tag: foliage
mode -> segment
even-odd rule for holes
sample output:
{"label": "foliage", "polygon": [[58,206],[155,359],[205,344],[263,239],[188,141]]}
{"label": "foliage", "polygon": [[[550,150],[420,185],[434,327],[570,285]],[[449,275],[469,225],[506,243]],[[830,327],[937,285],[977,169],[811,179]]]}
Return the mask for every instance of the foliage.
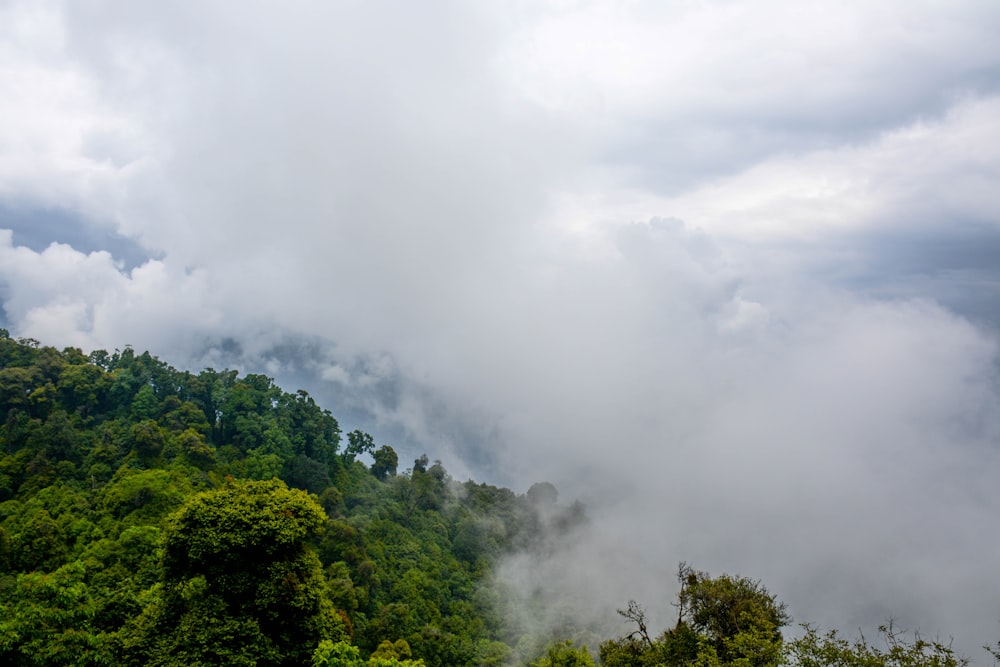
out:
{"label": "foliage", "polygon": [[365,663],[358,648],[345,641],[334,642],[330,640],[322,640],[312,655],[311,664],[315,667],[363,667]]}
{"label": "foliage", "polygon": [[648,628],[644,609],[632,600],[619,614],[636,626],[635,630],[623,638],[602,643],[600,647],[601,663],[610,667],[638,665],[681,665],[757,667],[780,664],[783,658],[782,636],[780,629],[790,621],[783,605],[757,581],[723,574],[715,578],[681,563],[678,572],[678,581],[681,587],[677,600],[678,618],[676,625],[653,639]]}
{"label": "foliage", "polygon": [[309,660],[321,640],[353,646],[365,664],[502,665],[511,652],[502,640],[512,641],[487,590],[492,567],[504,555],[536,543],[543,525],[533,504],[505,488],[452,480],[442,464],[423,455],[411,470],[399,475],[397,451],[355,428],[342,451],[339,423],[304,391],[285,393],[267,377],[227,370],[177,371],[147,352],[58,350],[0,332],[0,608],[3,613],[0,664],[301,664]]}
{"label": "foliage", "polygon": [[790,619],[783,605],[757,581],[724,574],[715,578],[682,564],[679,569],[678,579],[681,583],[681,590],[678,596],[679,621],[675,632],[683,636],[682,626],[688,625],[701,640],[706,641],[723,664],[739,661],[749,665],[768,665],[776,663],[780,654],[782,639],[780,629],[789,623]]}
{"label": "foliage", "polygon": [[6,592],[0,608],[0,656],[4,664],[73,665],[90,665],[105,662],[109,654],[110,642],[106,633],[84,631],[95,610],[94,595],[85,582],[86,570],[81,562],[75,561],[61,567],[50,574],[38,572],[19,575],[12,591]]}
{"label": "foliage", "polygon": [[280,480],[265,481],[227,482],[222,487],[193,496],[164,523],[161,600],[149,608],[125,637],[130,659],[137,664],[183,664],[243,661],[250,654],[258,665],[295,665],[307,660],[320,639],[343,636],[342,624],[326,594],[320,561],[306,541],[321,530],[326,516],[314,498],[301,490],[290,489]]}
{"label": "foliage", "polygon": [[586,647],[575,647],[571,641],[567,640],[549,647],[545,655],[537,660],[531,663],[531,667],[594,667],[593,659]]}
{"label": "foliage", "polygon": [[[423,660],[409,660],[409,647],[401,640],[395,644],[384,642],[385,648],[381,644],[378,650],[371,655],[367,661],[363,660],[359,649],[345,641],[335,642],[324,640],[319,645],[313,654],[311,664],[315,667],[426,667]],[[402,648],[407,657],[399,656]]]}
{"label": "foliage", "polygon": [[917,635],[911,640],[895,630],[891,623],[879,627],[878,633],[884,641],[886,648],[882,649],[869,643],[863,636],[851,641],[839,636],[835,630],[821,635],[813,626],[804,625],[805,635],[791,643],[789,653],[791,664],[802,667],[963,667],[968,664],[968,659],[957,655],[950,645],[937,641],[927,641]]}
{"label": "foliage", "polygon": [[391,446],[386,445],[379,448],[373,452],[373,463],[371,467],[372,474],[379,480],[384,480],[388,477],[396,474],[398,463],[398,457],[395,451]]}

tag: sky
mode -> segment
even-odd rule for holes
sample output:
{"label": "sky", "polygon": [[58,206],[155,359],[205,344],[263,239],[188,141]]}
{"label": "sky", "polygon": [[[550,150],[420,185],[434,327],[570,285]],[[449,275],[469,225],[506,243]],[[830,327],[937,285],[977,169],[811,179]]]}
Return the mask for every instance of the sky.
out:
{"label": "sky", "polygon": [[348,428],[362,428],[408,457],[427,452],[454,475],[525,489],[534,481],[553,481],[563,501],[585,503],[592,528],[545,561],[512,560],[503,571],[509,585],[566,602],[584,619],[608,619],[632,597],[646,604],[655,628],[671,623],[676,563],[759,578],[799,621],[868,632],[889,618],[928,637],[954,637],[958,648],[982,664],[980,645],[1000,639],[1000,597],[993,588],[1000,537],[1000,364],[1000,4],[992,0],[532,1],[79,2],[0,0],[0,321],[13,333],[59,347],[147,349],[179,368],[227,367],[270,374],[289,390],[304,386]]}

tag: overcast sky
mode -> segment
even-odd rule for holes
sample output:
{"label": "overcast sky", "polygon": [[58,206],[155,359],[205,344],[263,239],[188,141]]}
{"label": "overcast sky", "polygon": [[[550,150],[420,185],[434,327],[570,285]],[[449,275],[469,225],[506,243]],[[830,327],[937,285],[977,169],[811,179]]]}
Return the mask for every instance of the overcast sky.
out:
{"label": "overcast sky", "polygon": [[148,349],[180,368],[229,367],[269,373],[290,390],[306,385],[348,428],[361,427],[412,456],[426,450],[457,476],[526,487],[541,478],[555,482],[564,500],[581,499],[594,519],[593,534],[554,563],[532,563],[537,583],[605,619],[632,597],[652,607],[657,628],[669,623],[675,564],[760,577],[800,621],[867,630],[891,616],[926,635],[955,636],[961,649],[983,663],[978,646],[1000,639],[1000,608],[995,565],[1000,549],[1000,382],[1000,4],[994,0],[545,2],[77,2],[0,0],[0,299],[10,332],[61,347]]}

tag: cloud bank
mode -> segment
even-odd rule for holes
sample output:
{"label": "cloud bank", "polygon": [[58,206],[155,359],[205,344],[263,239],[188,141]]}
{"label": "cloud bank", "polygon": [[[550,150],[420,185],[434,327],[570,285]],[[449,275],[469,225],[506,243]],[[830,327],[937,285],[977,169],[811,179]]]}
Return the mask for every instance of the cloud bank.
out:
{"label": "cloud bank", "polygon": [[989,590],[997,539],[998,351],[1000,269],[1000,8],[991,2],[762,3],[751,8],[725,3],[314,3],[276,9],[261,3],[87,4],[52,2],[0,2],[0,300],[11,332],[57,345],[148,348],[177,366],[241,366],[311,389],[335,414],[408,450],[440,456],[453,474],[516,485],[547,479],[588,506],[594,534],[517,582],[579,597],[579,610],[610,619],[628,597],[641,599],[667,623],[676,562],[759,577],[801,618],[851,630],[893,617],[928,634],[954,634],[966,653],[997,636],[1000,608]]}

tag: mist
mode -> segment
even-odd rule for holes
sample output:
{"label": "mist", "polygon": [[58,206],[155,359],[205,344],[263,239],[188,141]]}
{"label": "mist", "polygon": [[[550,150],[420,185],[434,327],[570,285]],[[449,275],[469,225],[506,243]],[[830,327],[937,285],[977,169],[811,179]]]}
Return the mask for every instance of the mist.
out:
{"label": "mist", "polygon": [[543,596],[588,624],[615,630],[617,609],[633,598],[647,605],[655,628],[671,623],[676,563],[759,578],[799,620],[853,632],[892,619],[927,636],[954,636],[959,650],[979,660],[978,646],[1000,638],[1000,599],[988,589],[1000,538],[991,528],[998,511],[1000,238],[1000,8],[992,4],[774,2],[757,5],[574,2],[518,3],[316,3],[278,9],[257,3],[98,4],[0,1],[0,300],[10,333],[58,346],[147,349],[179,368],[230,367],[273,375],[285,388],[305,387],[349,429],[361,428],[407,455],[438,457],[453,476],[509,485],[519,492],[544,479],[586,506],[590,527],[544,560],[514,559],[501,570],[502,585]]}

